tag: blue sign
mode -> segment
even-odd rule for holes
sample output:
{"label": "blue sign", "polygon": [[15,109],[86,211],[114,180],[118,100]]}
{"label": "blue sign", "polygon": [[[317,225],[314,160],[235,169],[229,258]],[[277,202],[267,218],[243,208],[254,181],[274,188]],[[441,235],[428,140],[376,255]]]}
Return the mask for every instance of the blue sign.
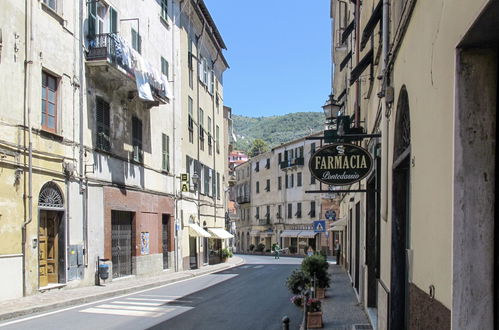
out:
{"label": "blue sign", "polygon": [[314,232],[318,233],[321,232],[326,232],[326,221],[324,220],[316,220],[318,221],[314,221],[313,228],[314,226]]}

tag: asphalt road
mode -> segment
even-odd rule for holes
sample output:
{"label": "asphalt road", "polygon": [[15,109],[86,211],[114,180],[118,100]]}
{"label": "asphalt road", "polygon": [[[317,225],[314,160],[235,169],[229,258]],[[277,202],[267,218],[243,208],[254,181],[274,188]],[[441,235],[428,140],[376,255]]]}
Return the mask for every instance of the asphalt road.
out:
{"label": "asphalt road", "polygon": [[292,270],[298,267],[302,259],[281,257],[277,261],[274,257],[258,256],[243,256],[246,264],[227,270],[127,295],[39,315],[32,316],[0,324],[1,329],[90,329],[94,330],[107,329],[169,329],[236,330],[282,329],[281,318],[287,314],[290,319],[290,329],[298,329],[302,316],[299,309],[292,305],[290,301],[291,294],[285,286],[285,280]]}

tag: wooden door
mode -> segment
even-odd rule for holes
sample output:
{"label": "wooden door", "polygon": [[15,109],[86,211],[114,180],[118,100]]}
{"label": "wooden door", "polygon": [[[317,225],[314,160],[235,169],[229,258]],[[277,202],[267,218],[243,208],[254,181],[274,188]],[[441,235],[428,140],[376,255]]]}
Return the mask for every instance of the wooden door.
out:
{"label": "wooden door", "polygon": [[59,218],[56,212],[41,211],[40,214],[39,239],[39,267],[40,287],[46,286],[50,283],[59,283],[58,272],[58,252],[59,248],[58,244],[59,238]]}

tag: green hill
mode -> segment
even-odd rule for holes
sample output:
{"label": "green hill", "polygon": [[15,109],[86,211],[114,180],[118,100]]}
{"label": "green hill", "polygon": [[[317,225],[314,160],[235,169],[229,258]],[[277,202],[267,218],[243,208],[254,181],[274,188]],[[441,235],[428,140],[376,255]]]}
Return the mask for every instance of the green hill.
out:
{"label": "green hill", "polygon": [[259,138],[267,142],[271,148],[290,141],[306,136],[324,129],[324,112],[299,112],[279,116],[261,117],[248,117],[236,115],[232,115],[234,130],[237,138],[236,149],[247,152],[253,140]]}

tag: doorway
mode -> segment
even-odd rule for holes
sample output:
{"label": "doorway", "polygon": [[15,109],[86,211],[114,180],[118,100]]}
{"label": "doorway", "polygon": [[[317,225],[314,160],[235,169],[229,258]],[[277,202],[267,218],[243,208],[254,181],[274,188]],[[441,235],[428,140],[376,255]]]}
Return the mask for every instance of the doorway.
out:
{"label": "doorway", "polygon": [[132,275],[132,225],[133,213],[124,211],[114,211],[113,209],[111,218],[112,224],[112,264],[113,278],[117,278]]}
{"label": "doorway", "polygon": [[163,214],[162,217],[162,243],[163,263],[163,269],[168,269],[168,255],[169,251],[168,247],[169,243],[169,217],[167,214]]}
{"label": "doorway", "polygon": [[197,237],[191,236],[189,238],[189,259],[190,269],[196,269],[198,268],[197,263]]}
{"label": "doorway", "polygon": [[65,258],[65,234],[64,205],[61,191],[57,185],[52,181],[45,184],[40,191],[39,202],[38,250],[39,272],[39,287],[44,287],[65,282]]}
{"label": "doorway", "polygon": [[392,220],[391,265],[390,329],[406,329],[409,315],[409,292],[407,254],[410,247],[409,233],[410,227],[410,220],[409,216],[410,206],[410,132],[409,101],[407,92],[405,86],[401,89],[398,101],[396,117],[394,149],[394,158],[392,170]]}

